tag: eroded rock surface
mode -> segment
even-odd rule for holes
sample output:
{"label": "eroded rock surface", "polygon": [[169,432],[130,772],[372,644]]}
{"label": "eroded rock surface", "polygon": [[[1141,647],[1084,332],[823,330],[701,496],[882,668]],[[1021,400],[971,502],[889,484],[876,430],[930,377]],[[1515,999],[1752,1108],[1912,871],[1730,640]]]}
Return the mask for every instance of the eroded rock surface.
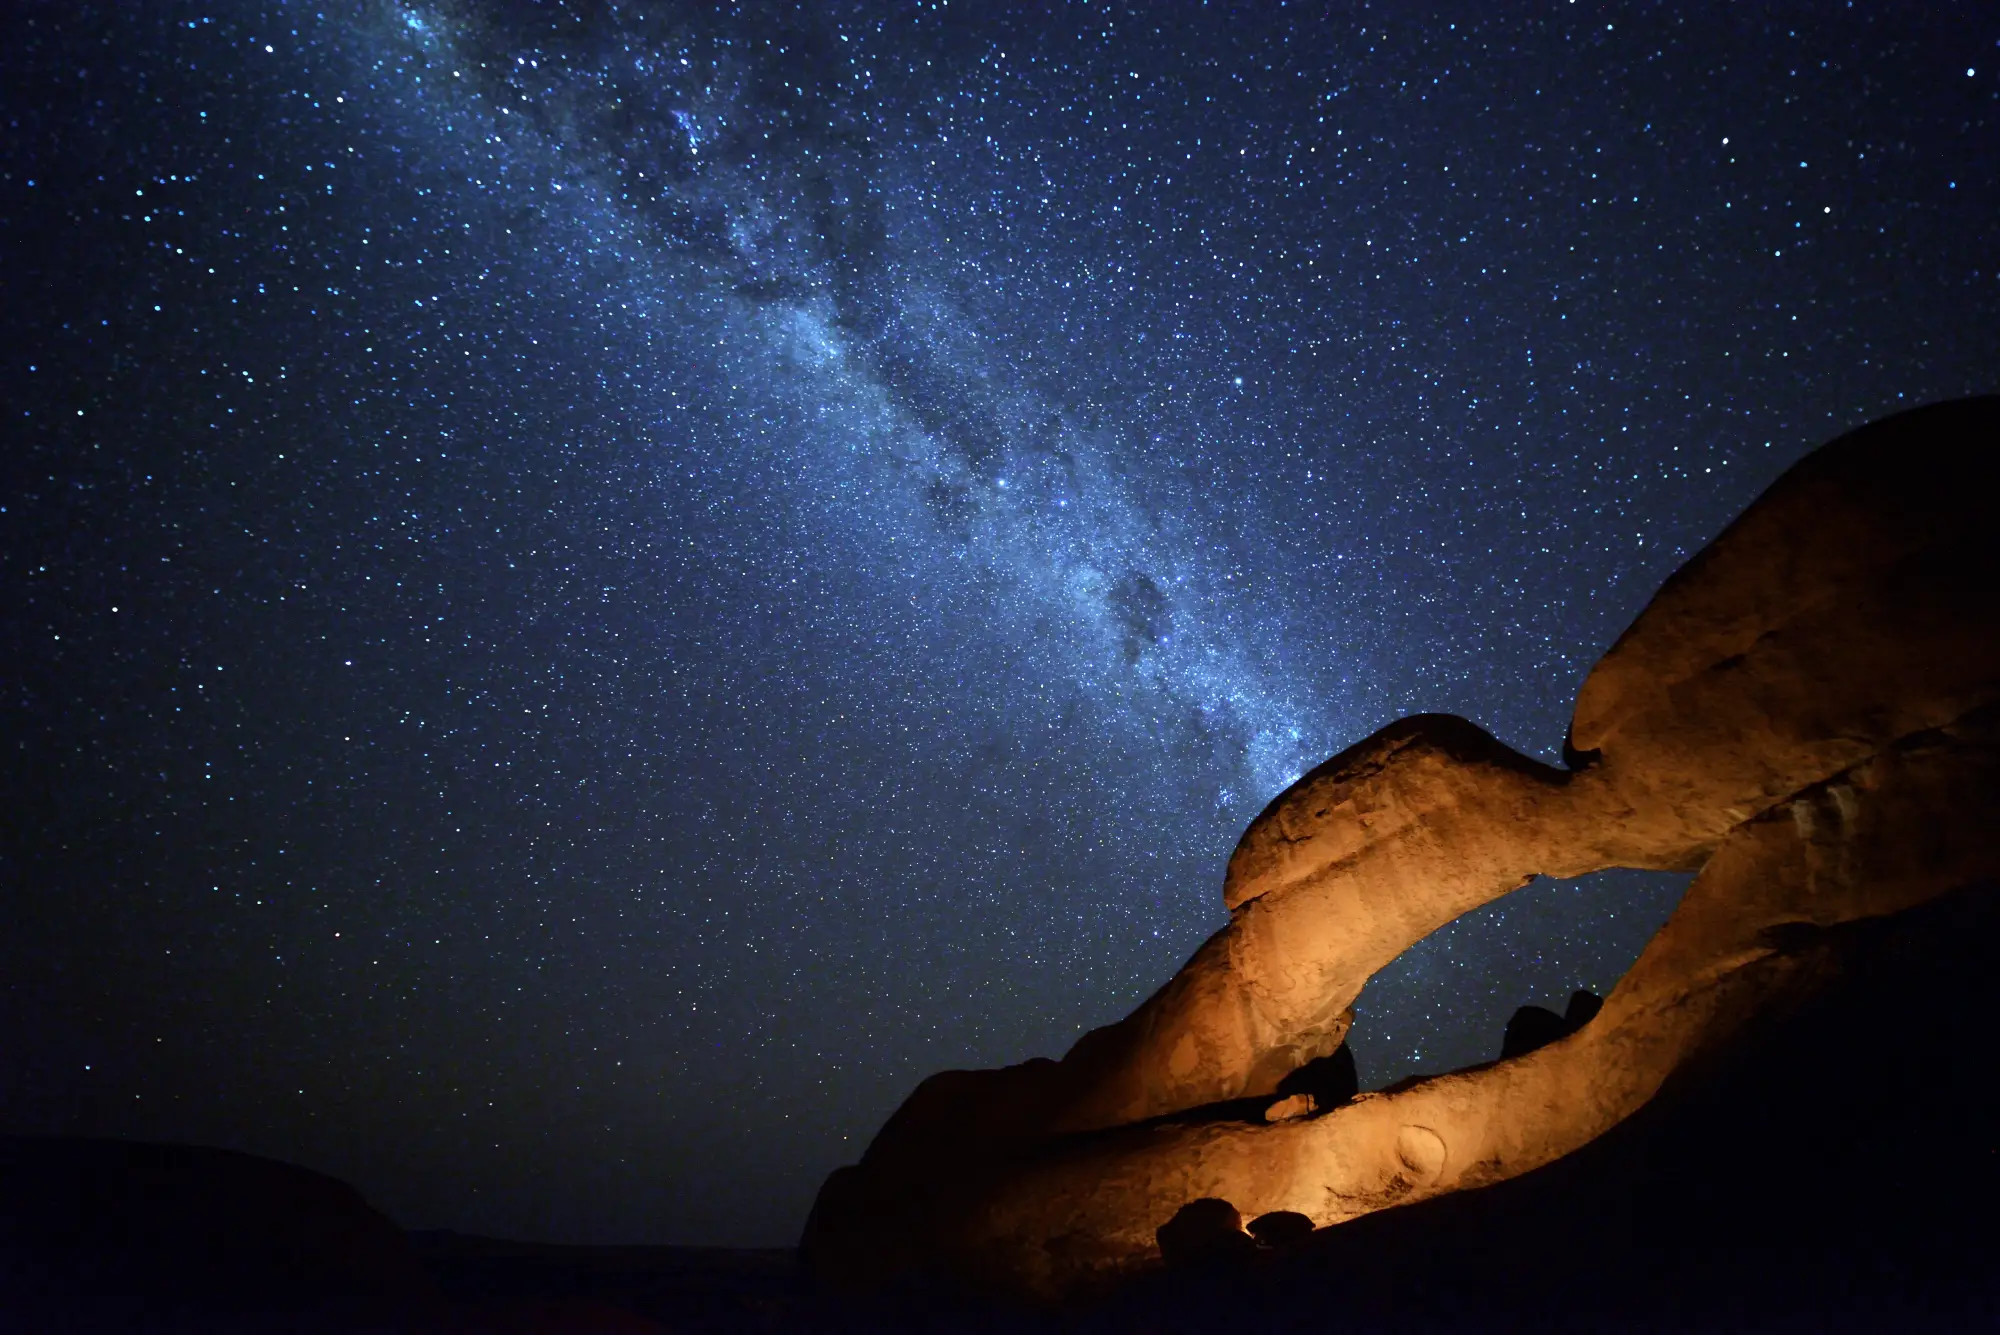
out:
{"label": "eroded rock surface", "polygon": [[[807,1229],[806,1255],[822,1274],[859,1283],[918,1266],[1016,1292],[1065,1295],[1158,1262],[1156,1231],[1190,1201],[1217,1197],[1250,1217],[1290,1210],[1324,1226],[1383,1208],[1518,1175],[1578,1148],[1643,1106],[1665,1079],[1801,984],[1793,943],[1835,924],[1901,911],[2000,871],[2000,772],[1989,705],[2000,698],[2000,537],[1988,514],[2000,461],[2000,399],[1979,399],[1915,410],[1842,437],[1792,469],[1664,587],[1582,686],[1562,770],[1519,756],[1465,720],[1427,714],[1395,723],[1305,775],[1248,827],[1223,886],[1232,921],[1128,1019],[1085,1036],[1062,1061],[932,1078],[892,1118],[861,1163],[829,1180]],[[1365,980],[1424,935],[1540,875],[1573,876],[1611,866],[1701,870],[1679,910],[1588,1024],[1529,1053],[1311,1115],[1266,1122],[1261,1114],[1289,1075],[1340,1050]]]}

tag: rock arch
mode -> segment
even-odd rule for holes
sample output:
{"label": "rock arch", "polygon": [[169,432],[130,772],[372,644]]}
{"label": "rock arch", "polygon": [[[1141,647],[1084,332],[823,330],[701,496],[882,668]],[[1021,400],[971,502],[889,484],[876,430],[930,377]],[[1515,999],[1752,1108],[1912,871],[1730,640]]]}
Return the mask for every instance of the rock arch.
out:
{"label": "rock arch", "polygon": [[[1425,714],[1394,723],[1303,776],[1249,825],[1224,875],[1230,922],[1129,1018],[1084,1036],[1061,1061],[932,1077],[896,1112],[857,1167],[840,1170],[823,1188],[802,1245],[820,1275],[863,1284],[915,1265],[1003,1290],[1059,1296],[1156,1263],[1156,1229],[1193,1199],[1223,1198],[1248,1217],[1293,1210],[1324,1226],[1389,1206],[1511,1177],[1578,1148],[1642,1106],[1669,1075],[1723,1043],[1754,1015],[1815,984],[1819,934],[1838,923],[1897,913],[2000,870],[2000,533],[1989,512],[2000,478],[2000,398],[1920,408],[1847,434],[1797,464],[1664,586],[1581,687],[1560,770],[1515,753],[1464,719]],[[1699,871],[1682,904],[1592,1020],[1565,1038],[1513,1059],[1359,1098],[1324,1115],[1269,1123],[1249,1116],[1293,1069],[1338,1050],[1365,980],[1429,932],[1541,875],[1571,876],[1615,866]]]}

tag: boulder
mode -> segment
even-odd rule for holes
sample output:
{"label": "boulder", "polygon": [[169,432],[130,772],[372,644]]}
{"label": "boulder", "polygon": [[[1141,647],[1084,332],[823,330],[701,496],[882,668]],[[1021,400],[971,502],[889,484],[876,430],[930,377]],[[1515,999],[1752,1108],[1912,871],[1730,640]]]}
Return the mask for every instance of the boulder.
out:
{"label": "boulder", "polygon": [[1167,1266],[1196,1267],[1239,1262],[1255,1251],[1256,1241],[1245,1230],[1240,1212],[1227,1201],[1217,1198],[1203,1198],[1187,1203],[1155,1231],[1160,1253]]}
{"label": "boulder", "polygon": [[1517,1009],[1510,1018],[1505,1029],[1500,1057],[1504,1061],[1534,1051],[1567,1035],[1571,1030],[1564,1017],[1540,1006],[1528,1005]]}
{"label": "boulder", "polygon": [[1603,999],[1595,993],[1585,989],[1579,989],[1573,992],[1566,1006],[1563,1019],[1568,1030],[1573,1031],[1590,1022],[1602,1009]]}
{"label": "boulder", "polygon": [[1537,1050],[1574,1032],[1592,1019],[1602,1009],[1602,998],[1587,990],[1580,989],[1572,993],[1563,1015],[1531,1004],[1520,1008],[1510,1017],[1504,1032],[1500,1059],[1505,1060]]}
{"label": "boulder", "polygon": [[1274,1211],[1259,1216],[1247,1225],[1247,1230],[1262,1248],[1280,1250],[1294,1246],[1310,1237],[1315,1230],[1311,1218],[1296,1211]]}
{"label": "boulder", "polygon": [[1263,1114],[1263,1120],[1268,1123],[1282,1122],[1311,1115],[1319,1109],[1313,1096],[1305,1092],[1287,1095],[1283,1095],[1266,1107]]}
{"label": "boulder", "polygon": [[[1985,514],[2000,474],[2000,399],[1979,399],[1915,410],[1848,434],[1797,465],[1668,582],[1582,686],[1561,770],[1516,754],[1467,721],[1425,714],[1390,725],[1302,777],[1250,824],[1229,863],[1223,889],[1231,921],[1129,1018],[1083,1037],[1063,1060],[925,1085],[878,1137],[855,1175],[828,1182],[806,1233],[805,1259],[825,1277],[875,1283],[899,1266],[934,1269],[1001,1290],[1059,1296],[1117,1280],[1158,1263],[1158,1222],[1195,1199],[1224,1197],[1254,1214],[1293,1211],[1321,1226],[1525,1173],[1580,1148],[1641,1108],[1672,1076],[1815,978],[1790,945],[1801,933],[1908,909],[2000,871],[2000,775],[1990,706],[2000,697],[2000,531]],[[1343,1046],[1366,979],[1431,931],[1540,875],[1573,876],[1612,866],[1700,870],[1682,905],[1592,1019],[1581,1001],[1511,1060],[1356,1098],[1324,1115],[1267,1123],[1240,1110]],[[864,1265],[842,1263],[841,1237],[877,1238]]]}

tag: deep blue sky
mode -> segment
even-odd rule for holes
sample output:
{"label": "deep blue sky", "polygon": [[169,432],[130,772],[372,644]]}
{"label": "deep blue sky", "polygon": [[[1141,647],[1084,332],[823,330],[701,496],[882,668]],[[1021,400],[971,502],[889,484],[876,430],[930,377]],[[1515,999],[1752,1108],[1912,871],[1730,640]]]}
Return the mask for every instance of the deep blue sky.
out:
{"label": "deep blue sky", "polygon": [[[17,8],[0,51],[0,316],[7,323],[0,512],[6,835],[0,872],[0,1128],[188,1139],[274,1154],[342,1175],[407,1224],[566,1240],[789,1242],[815,1189],[926,1072],[1049,1054],[1129,1009],[1220,923],[1220,869],[1243,824],[1296,773],[1405,712],[1451,710],[1553,760],[1577,682],[1661,580],[1806,449],[1896,407],[2000,386],[2000,12],[1988,4],[757,6],[168,2]],[[1513,1007],[1612,983],[1671,906],[1678,881],[1628,874],[1533,888],[1427,942],[1364,994],[1354,1045],[1371,1082],[1491,1057]]]}

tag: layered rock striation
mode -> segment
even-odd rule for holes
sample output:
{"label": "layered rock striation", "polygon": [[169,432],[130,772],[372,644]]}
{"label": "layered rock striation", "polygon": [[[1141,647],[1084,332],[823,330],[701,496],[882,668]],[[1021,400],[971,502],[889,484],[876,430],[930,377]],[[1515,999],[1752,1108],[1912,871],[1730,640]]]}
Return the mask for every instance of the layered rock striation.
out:
{"label": "layered rock striation", "polygon": [[[1084,1036],[1062,1061],[932,1077],[893,1116],[857,1166],[838,1171],[823,1188],[803,1241],[808,1264],[827,1278],[866,1285],[917,1268],[998,1290],[1052,1297],[1081,1292],[1159,1263],[1158,1230],[1192,1201],[1225,1200],[1246,1219],[1290,1211],[1322,1228],[1385,1208],[1515,1177],[1582,1147],[1639,1110],[1674,1072],[1723,1047],[1754,1018],[1823,983],[1809,942],[1839,924],[1892,916],[2000,872],[2000,536],[1989,516],[2000,472],[2000,398],[1921,408],[1849,433],[1800,462],[1665,585],[1582,685],[1560,769],[1520,756],[1463,719],[1424,714],[1393,724],[1306,774],[1250,824],[1230,861],[1223,886],[1231,922],[1128,1019]],[[1700,871],[1680,907],[1596,1014],[1567,1035],[1500,1062],[1268,1121],[1261,1115],[1289,1077],[1341,1049],[1364,982],[1428,933],[1541,875],[1568,877],[1617,866]]]}

